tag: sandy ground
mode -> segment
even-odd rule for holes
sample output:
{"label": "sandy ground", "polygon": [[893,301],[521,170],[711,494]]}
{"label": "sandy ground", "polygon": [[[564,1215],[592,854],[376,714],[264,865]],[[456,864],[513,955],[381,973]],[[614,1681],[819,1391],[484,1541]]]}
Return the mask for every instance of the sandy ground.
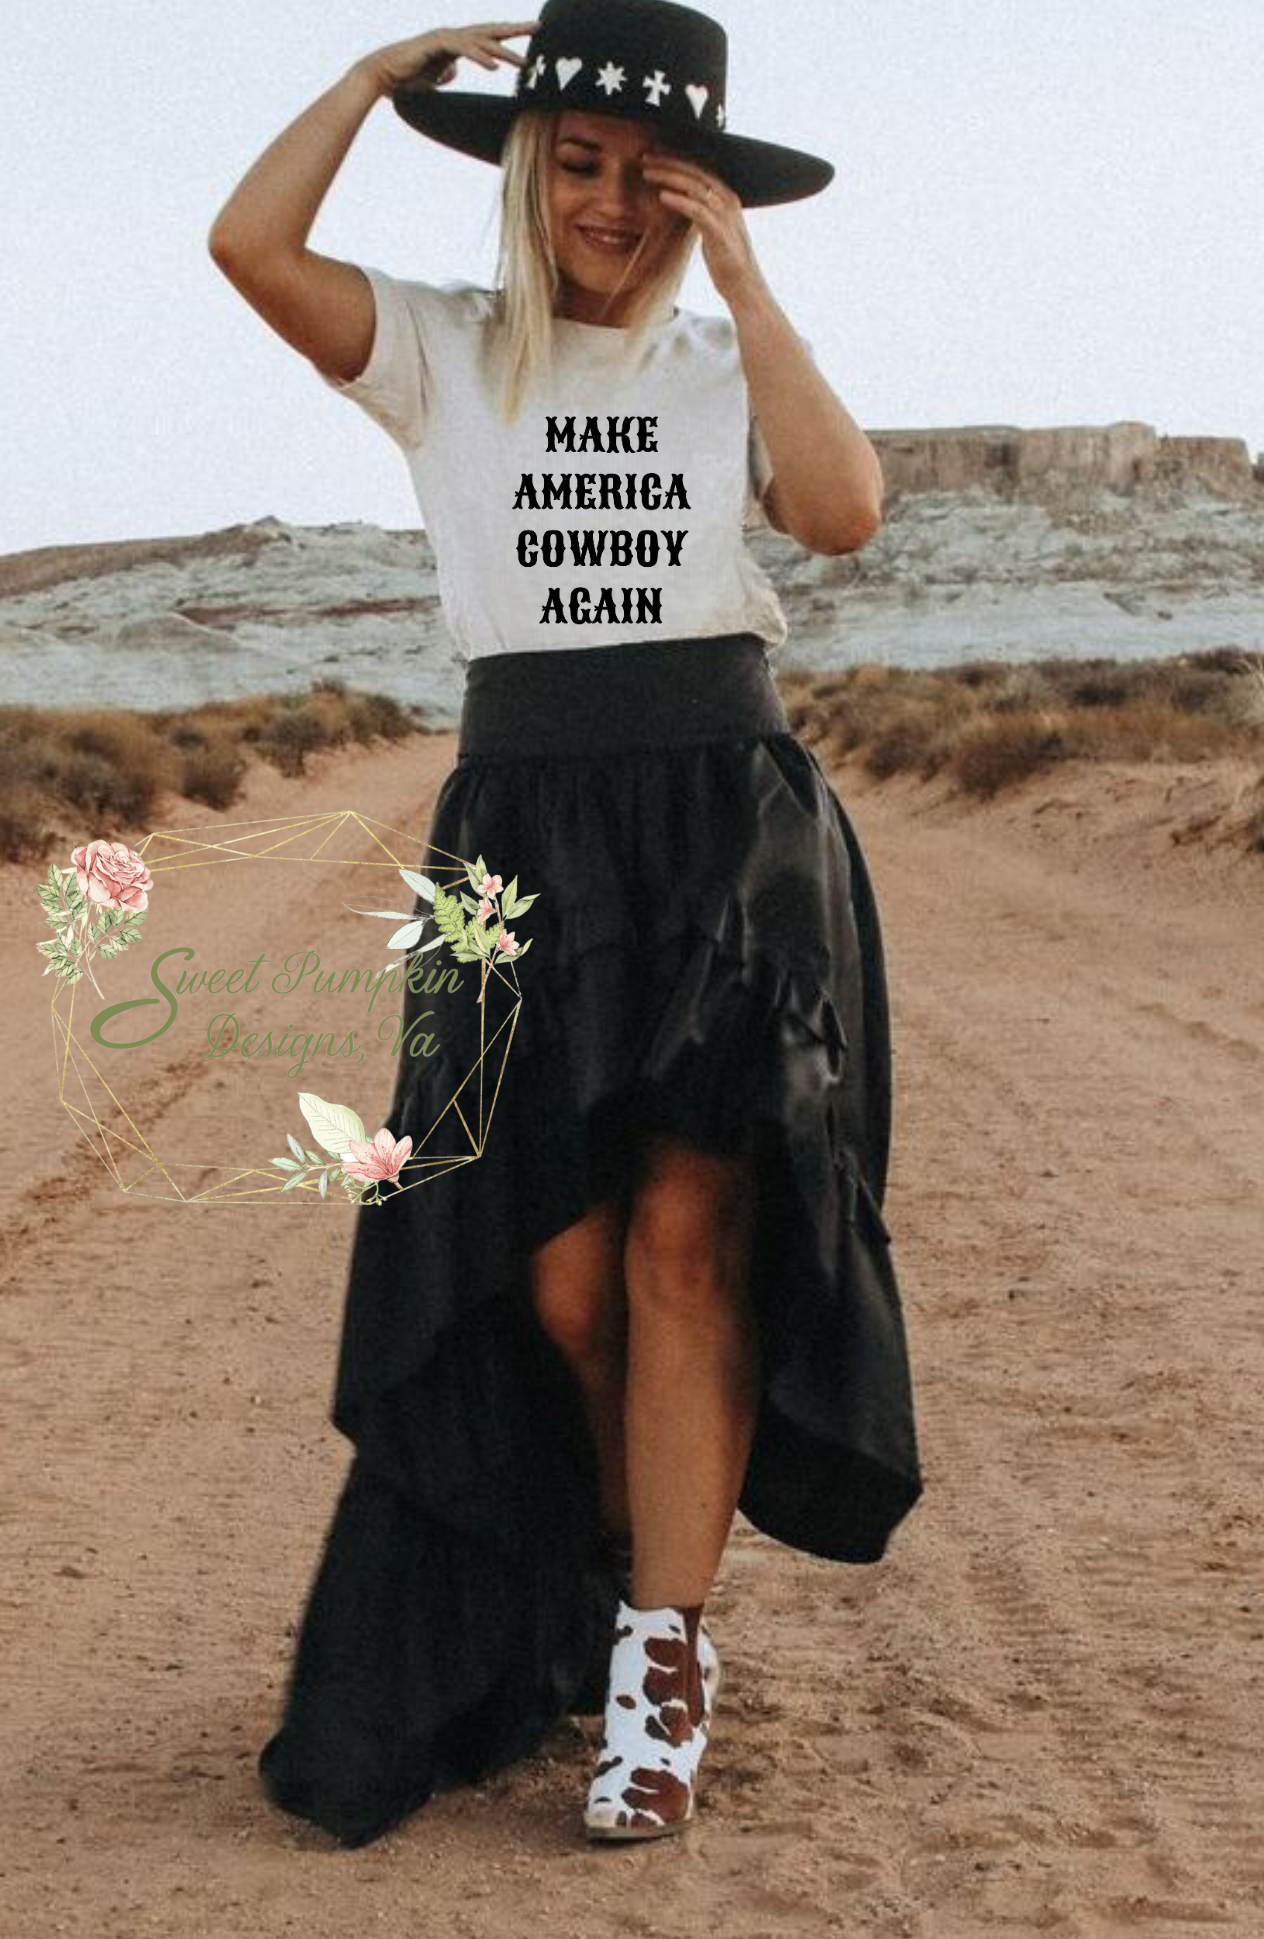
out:
{"label": "sandy ground", "polygon": [[[377,1845],[351,1854],[265,1803],[253,1759],[274,1723],[297,1615],[348,1451],[327,1420],[351,1208],[166,1206],[120,1194],[58,1102],[32,870],[4,869],[9,1112],[0,1131],[5,1573],[0,1931],[7,1935],[511,1935],[918,1935],[1264,1932],[1264,1615],[1261,1524],[1264,859],[1181,835],[1251,781],[1245,769],[1072,767],[982,809],[938,786],[834,773],[870,859],[884,915],[896,1029],[896,1128],[888,1202],[914,1360],[927,1491],[879,1566],[852,1570],[796,1554],[737,1522],[710,1607],[727,1673],[696,1824],[682,1840],[592,1851],[577,1832],[590,1758],[586,1725],[560,1725],[543,1754],[479,1789],[445,1795]],[[446,736],[326,758],[300,790],[263,773],[230,818],[347,805],[420,836],[456,743]],[[233,1092],[203,1064],[175,1059],[146,1078],[145,1126],[226,1131]],[[215,904],[192,874],[163,889],[184,898],[190,942],[210,942]],[[277,930],[294,921],[309,886],[297,872],[274,899]]]}

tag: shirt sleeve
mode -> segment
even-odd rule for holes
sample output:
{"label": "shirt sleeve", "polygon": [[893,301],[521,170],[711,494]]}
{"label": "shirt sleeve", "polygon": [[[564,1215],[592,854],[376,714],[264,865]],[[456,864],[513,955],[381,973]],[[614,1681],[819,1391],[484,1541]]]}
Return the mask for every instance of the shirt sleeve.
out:
{"label": "shirt sleeve", "polygon": [[758,421],[752,413],[749,421],[747,459],[747,492],[743,523],[744,528],[771,528],[761,500],[773,477],[771,461]]}
{"label": "shirt sleeve", "polygon": [[[772,462],[758,419],[753,412],[749,416],[747,458],[747,492],[743,520],[743,529],[772,529],[762,501],[774,477]],[[816,360],[812,344],[799,334],[800,342],[815,364]]]}
{"label": "shirt sleeve", "polygon": [[425,298],[436,294],[423,286],[398,279],[371,265],[357,265],[368,280],[374,297],[375,330],[367,364],[357,377],[343,381],[317,369],[317,375],[332,389],[354,401],[406,451],[418,447],[424,438],[430,362],[426,346]]}

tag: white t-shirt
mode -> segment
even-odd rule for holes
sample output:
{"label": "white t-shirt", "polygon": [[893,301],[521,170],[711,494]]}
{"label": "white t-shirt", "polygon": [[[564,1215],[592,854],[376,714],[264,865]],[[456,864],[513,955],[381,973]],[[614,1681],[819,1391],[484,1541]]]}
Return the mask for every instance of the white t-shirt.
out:
{"label": "white t-shirt", "polygon": [[626,331],[555,318],[555,359],[547,390],[526,398],[514,423],[501,421],[481,371],[481,350],[496,293],[461,281],[432,286],[362,265],[374,293],[377,326],[367,366],[346,382],[318,372],[325,383],[361,406],[399,445],[408,462],[422,518],[435,553],[440,598],[459,661],[509,651],[612,645],[639,640],[752,632],[774,649],[787,637],[787,622],[770,579],[745,547],[743,528],[768,524],[760,500],[772,479],[770,456],[750,408],[733,319],[681,311],[655,328],[635,368],[620,368]]}

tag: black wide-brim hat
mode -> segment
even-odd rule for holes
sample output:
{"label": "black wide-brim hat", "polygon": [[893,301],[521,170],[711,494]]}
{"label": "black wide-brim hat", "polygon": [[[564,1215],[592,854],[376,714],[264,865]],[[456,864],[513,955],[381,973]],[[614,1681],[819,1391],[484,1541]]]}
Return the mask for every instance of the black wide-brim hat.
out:
{"label": "black wide-brim hat", "polygon": [[688,153],[725,181],[748,208],[802,199],[823,190],[835,177],[832,163],[802,150],[731,132],[727,126],[727,37],[723,26],[703,13],[670,0],[545,0],[511,96],[452,91],[409,83],[392,92],[393,107],[410,126],[438,142],[479,159],[499,165],[506,136],[517,114],[528,108],[566,109],[645,120],[658,125],[661,144]]}

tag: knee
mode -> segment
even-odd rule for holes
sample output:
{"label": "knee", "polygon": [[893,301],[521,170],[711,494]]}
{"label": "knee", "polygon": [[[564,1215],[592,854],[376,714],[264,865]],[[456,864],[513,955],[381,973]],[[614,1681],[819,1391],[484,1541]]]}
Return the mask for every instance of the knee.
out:
{"label": "knee", "polygon": [[741,1218],[737,1208],[708,1194],[652,1185],[641,1191],[632,1208],[625,1249],[625,1274],[629,1303],[651,1302],[687,1314],[705,1310],[711,1302],[727,1301],[740,1261],[734,1241]]}
{"label": "knee", "polygon": [[535,1287],[533,1298],[536,1314],[545,1332],[573,1366],[597,1368],[618,1354],[619,1335],[608,1292],[603,1288],[557,1286],[552,1284]]}
{"label": "knee", "polygon": [[539,1250],[532,1259],[531,1286],[534,1309],[545,1332],[574,1365],[595,1368],[619,1355],[622,1345],[623,1294],[622,1255],[624,1216],[622,1204],[613,1202],[599,1207]]}

